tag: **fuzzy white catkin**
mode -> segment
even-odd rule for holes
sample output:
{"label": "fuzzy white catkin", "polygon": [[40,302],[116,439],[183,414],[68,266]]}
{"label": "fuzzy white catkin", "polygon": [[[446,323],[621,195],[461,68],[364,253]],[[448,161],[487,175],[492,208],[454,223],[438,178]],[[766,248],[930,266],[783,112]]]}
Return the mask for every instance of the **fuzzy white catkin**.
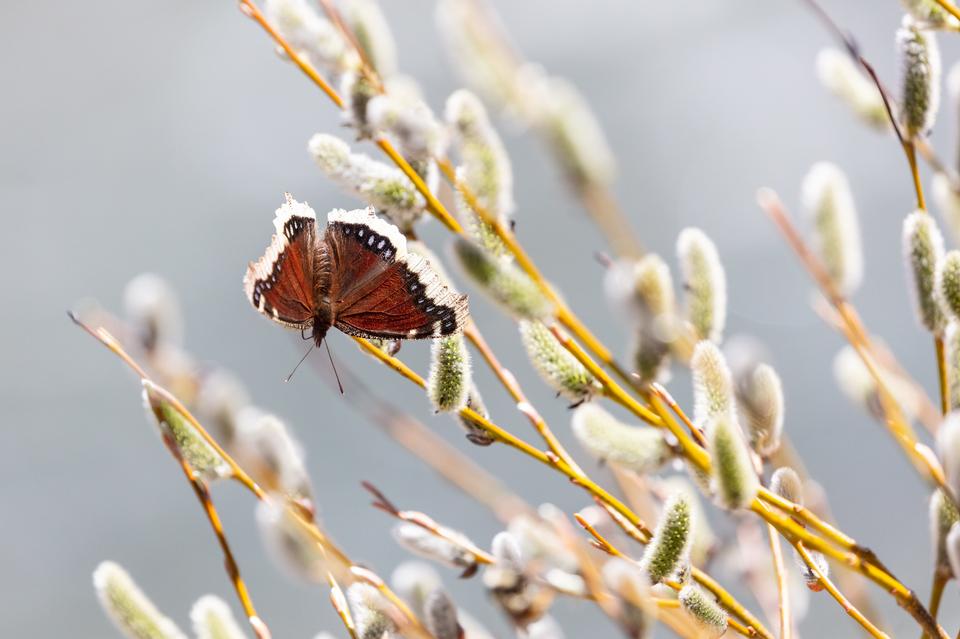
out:
{"label": "fuzzy white catkin", "polygon": [[250,404],[250,396],[242,381],[233,374],[221,368],[216,368],[202,375],[194,402],[198,416],[215,440],[222,443],[225,447],[231,447],[236,434],[238,414]]}
{"label": "fuzzy white catkin", "polygon": [[619,421],[602,408],[591,402],[580,406],[574,411],[572,419],[572,429],[579,443],[596,458],[611,462],[640,474],[652,473],[659,469],[671,456],[670,448],[660,433],[655,429],[643,426],[630,426]]}
{"label": "fuzzy white catkin", "polygon": [[349,586],[346,591],[346,596],[356,629],[358,639],[384,639],[384,636],[396,631],[397,627],[389,613],[391,605],[375,587],[367,583],[357,582]]}
{"label": "fuzzy white catkin", "polygon": [[408,560],[401,563],[391,572],[390,583],[392,588],[411,608],[418,618],[423,618],[426,601],[430,594],[437,589],[442,588],[442,581],[439,574],[432,565],[420,561]]}
{"label": "fuzzy white catkin", "polygon": [[721,636],[726,632],[728,625],[728,615],[717,603],[712,595],[696,584],[688,584],[682,588],[678,595],[681,607],[697,624],[702,632],[697,636],[716,638]]}
{"label": "fuzzy white catkin", "polygon": [[686,293],[686,319],[691,323],[700,339],[707,339],[717,343],[721,341],[726,319],[726,310],[727,302],[725,273],[714,244],[704,232],[696,228],[686,228],[679,234],[677,242],[677,251],[683,283]]}
{"label": "fuzzy white catkin", "polygon": [[[879,397],[877,384],[857,352],[849,345],[842,348],[833,359],[833,370],[835,379],[840,389],[849,400],[875,418],[883,419],[883,410]],[[912,420],[918,410],[915,394],[908,382],[882,369],[877,368],[886,386],[902,410],[908,420]]]}
{"label": "fuzzy white catkin", "polygon": [[320,169],[343,189],[375,208],[403,231],[409,231],[422,216],[426,206],[425,201],[409,178],[398,169],[372,159],[365,155],[351,153],[349,146],[339,138],[326,134],[316,134],[309,140],[308,149]]}
{"label": "fuzzy white catkin", "polygon": [[900,69],[900,119],[907,136],[912,137],[926,134],[933,128],[940,100],[941,64],[939,49],[934,34],[919,27],[913,18],[907,14],[896,34],[896,46]]}
{"label": "fuzzy white catkin", "polygon": [[428,630],[435,639],[460,639],[462,630],[459,624],[456,605],[443,590],[437,589],[427,599],[424,606],[425,612],[423,619]]}
{"label": "fuzzy white catkin", "polygon": [[952,411],[944,419],[937,433],[936,444],[938,456],[943,467],[946,483],[954,495],[960,495],[960,412]]}
{"label": "fuzzy white catkin", "polygon": [[933,199],[948,230],[955,244],[960,243],[960,194],[953,187],[949,177],[940,172],[933,176],[932,187]]}
{"label": "fuzzy white catkin", "polygon": [[949,322],[945,331],[944,340],[946,368],[950,401],[950,409],[953,410],[960,408],[960,324],[956,321]]}
{"label": "fuzzy white catkin", "polygon": [[544,381],[557,392],[574,402],[587,400],[600,390],[600,384],[588,370],[565,348],[542,322],[522,320],[519,324],[520,336],[529,360]]}
{"label": "fuzzy white catkin", "polygon": [[938,568],[945,569],[950,569],[947,545],[947,537],[951,529],[960,519],[960,514],[950,496],[941,489],[937,488],[932,492],[929,504],[929,510],[931,545],[934,550],[935,563]]}
{"label": "fuzzy white catkin", "polygon": [[179,629],[173,621],[162,614],[138,587],[127,572],[119,565],[109,560],[100,564],[93,573],[93,582],[97,595],[104,610],[118,629],[129,639],[186,639],[186,635]]}
{"label": "fuzzy white catkin", "polygon": [[238,624],[229,607],[222,599],[213,595],[207,595],[200,598],[191,609],[190,616],[194,632],[198,639],[245,639],[245,635]]}
{"label": "fuzzy white catkin", "polygon": [[470,357],[462,334],[433,339],[431,347],[431,360],[427,385],[427,394],[436,412],[454,412],[466,406],[471,385],[471,374]]}
{"label": "fuzzy white catkin", "polygon": [[[476,564],[476,557],[462,547],[443,538],[439,537],[415,524],[407,522],[398,522],[391,531],[396,542],[408,551],[426,559],[429,559],[450,567],[463,568],[468,568]],[[472,543],[462,534],[453,532],[467,543]]]}
{"label": "fuzzy white catkin", "polygon": [[818,53],[816,60],[816,69],[819,80],[829,91],[845,102],[862,121],[874,129],[885,132],[891,128],[890,120],[881,94],[874,82],[866,76],[846,52],[831,48],[825,48]]}
{"label": "fuzzy white catkin", "polygon": [[936,223],[930,214],[918,209],[907,216],[903,222],[902,249],[910,283],[914,308],[920,324],[935,335],[941,335],[946,320],[937,292],[937,272],[944,252],[942,236]]}
{"label": "fuzzy white catkin", "polygon": [[514,317],[526,319],[544,319],[553,312],[553,304],[530,277],[512,262],[492,254],[484,248],[472,242],[460,239],[455,242],[453,253],[464,274],[489,298]]}
{"label": "fuzzy white catkin", "polygon": [[504,223],[508,223],[515,207],[513,196],[513,176],[511,164],[502,141],[490,122],[484,106],[475,95],[465,90],[459,90],[450,95],[446,103],[445,118],[453,133],[453,140],[460,157],[460,178],[467,185],[482,207]]}
{"label": "fuzzy white catkin", "polygon": [[723,509],[734,510],[747,508],[753,500],[759,488],[759,481],[755,472],[747,445],[740,428],[734,420],[727,416],[720,416],[713,419],[706,429],[707,447],[712,459],[711,476],[717,502]]}
{"label": "fuzzy white catkin", "polygon": [[142,344],[149,351],[160,345],[181,346],[183,341],[183,317],[178,297],[169,282],[158,275],[151,273],[143,273],[130,280],[125,287],[123,297],[125,314],[133,328],[137,332]]}
{"label": "fuzzy white catkin", "polygon": [[391,77],[397,71],[397,48],[388,22],[376,0],[349,0],[343,4],[342,14],[369,63],[381,78]]}
{"label": "fuzzy white catkin", "polygon": [[281,566],[289,575],[314,583],[322,583],[327,575],[328,565],[324,551],[307,529],[289,509],[283,496],[270,495],[265,499],[259,502],[256,508],[256,518],[263,541],[274,562]]}
{"label": "fuzzy white catkin", "polygon": [[356,67],[359,61],[356,55],[334,25],[319,14],[315,8],[306,0],[265,0],[264,12],[268,21],[290,44],[298,53],[305,56],[312,66],[336,76]]}
{"label": "fuzzy white catkin", "polygon": [[845,174],[840,168],[830,162],[820,162],[813,165],[804,178],[802,188],[804,206],[813,224],[813,244],[817,253],[835,284],[844,295],[852,295],[861,284],[863,273],[863,261],[860,228],[851,190]]}
{"label": "fuzzy white catkin", "polygon": [[761,364],[754,369],[753,373],[747,376],[737,395],[741,399],[738,403],[751,446],[762,457],[767,457],[776,452],[780,445],[784,418],[784,400],[781,380],[774,369],[766,364]]}
{"label": "fuzzy white catkin", "polygon": [[411,95],[386,93],[378,95],[371,99],[367,107],[367,117],[371,126],[385,133],[396,145],[401,153],[409,160],[426,160],[444,155],[447,142],[446,131],[427,104],[418,97]]}
{"label": "fuzzy white catkin", "polygon": [[946,548],[949,561],[952,571],[955,576],[960,574],[960,523],[955,523],[947,536],[946,543]]}
{"label": "fuzzy white catkin", "polygon": [[942,309],[949,315],[950,319],[955,321],[960,319],[960,251],[955,249],[946,253],[941,259],[936,269],[936,297],[939,301]]}
{"label": "fuzzy white catkin", "polygon": [[690,363],[692,375],[694,400],[694,421],[701,429],[712,419],[720,416],[733,417],[736,412],[736,404],[731,373],[722,352],[713,342],[701,340],[694,348]]}
{"label": "fuzzy white catkin", "polygon": [[689,553],[692,540],[692,509],[684,494],[674,494],[664,504],[655,531],[642,556],[640,566],[646,573],[652,584],[659,583],[682,571],[689,560]]}
{"label": "fuzzy white catkin", "polygon": [[657,480],[657,484],[665,494],[682,494],[690,505],[693,525],[690,553],[690,560],[693,565],[702,566],[708,561],[717,543],[717,537],[712,529],[698,491],[690,481],[679,474]]}

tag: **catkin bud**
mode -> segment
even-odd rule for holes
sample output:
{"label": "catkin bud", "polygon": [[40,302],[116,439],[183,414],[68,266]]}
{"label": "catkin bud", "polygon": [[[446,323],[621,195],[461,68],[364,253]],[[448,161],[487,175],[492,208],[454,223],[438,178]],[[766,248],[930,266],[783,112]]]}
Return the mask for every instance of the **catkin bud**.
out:
{"label": "catkin bud", "polygon": [[173,621],[162,614],[138,587],[127,572],[115,562],[103,561],[93,573],[93,583],[102,607],[119,631],[130,639],[186,639],[186,635],[177,627]]}
{"label": "catkin bud", "polygon": [[960,495],[960,412],[952,411],[944,419],[937,432],[936,445],[938,456],[943,467],[946,483],[954,495]]}
{"label": "catkin bud", "polygon": [[946,370],[949,391],[950,409],[953,410],[960,408],[960,323],[954,321],[950,321],[947,326],[944,339]]}
{"label": "catkin bud", "polygon": [[949,570],[950,566],[947,550],[947,537],[953,525],[960,521],[960,515],[952,499],[939,488],[933,491],[930,498],[929,511],[932,547],[934,551],[935,564],[939,570]]}
{"label": "catkin bud", "polygon": [[954,576],[960,575],[960,523],[955,523],[947,536],[946,543],[947,553],[951,568]]}
{"label": "catkin bud", "polygon": [[517,625],[525,626],[538,618],[544,611],[538,604],[539,587],[528,579],[524,571],[525,563],[516,539],[508,532],[499,532],[491,542],[491,551],[497,562],[487,567],[483,574],[483,583],[495,600]]}
{"label": "catkin bud", "polygon": [[434,339],[431,348],[431,362],[427,385],[428,396],[436,412],[451,412],[459,410],[467,404],[468,396],[471,386],[470,356],[461,334],[451,336]]}
{"label": "catkin bud", "polygon": [[694,421],[701,429],[712,419],[718,417],[734,417],[736,410],[736,401],[734,395],[731,372],[721,351],[713,342],[702,340],[696,344],[690,362],[693,383],[694,405]]}
{"label": "catkin bud", "polygon": [[376,587],[366,583],[358,582],[349,586],[346,591],[346,596],[355,626],[358,639],[383,639],[385,635],[390,636],[398,629],[390,613],[391,605]]}
{"label": "catkin bud", "polygon": [[436,639],[460,639],[463,631],[458,621],[457,610],[456,606],[449,596],[442,590],[437,589],[426,599],[425,606],[424,623],[432,636]]}
{"label": "catkin bud", "polygon": [[375,208],[403,231],[409,231],[425,211],[425,201],[413,184],[400,170],[369,158],[365,155],[351,153],[348,145],[338,138],[327,134],[316,134],[309,141],[308,148],[319,168],[342,188]]}
{"label": "catkin bud", "polygon": [[409,605],[418,618],[422,619],[425,615],[426,601],[435,590],[442,588],[441,578],[432,565],[417,561],[404,561],[397,566],[392,573],[390,579],[391,587],[398,596]]}
{"label": "catkin bud", "polygon": [[232,473],[231,468],[217,450],[207,442],[190,421],[171,403],[166,399],[166,395],[152,382],[146,379],[142,381],[143,393],[143,402],[149,419],[156,423],[163,438],[187,463],[195,475],[209,481],[227,477]]}
{"label": "catkin bud", "polygon": [[804,506],[803,488],[803,484],[798,474],[791,467],[781,467],[774,472],[770,480],[770,490],[781,497],[798,505]]}
{"label": "catkin bud", "polygon": [[541,89],[540,105],[543,109],[541,123],[556,157],[563,167],[569,179],[579,188],[594,186],[609,186],[616,177],[617,170],[615,158],[600,124],[581,93],[568,80],[558,77],[549,77],[533,84]]}
{"label": "catkin bud", "polygon": [[677,242],[677,251],[686,297],[686,317],[700,339],[707,339],[717,343],[721,341],[726,319],[726,277],[714,243],[700,229],[686,228],[679,234]]}
{"label": "catkin bud", "polygon": [[640,474],[647,474],[657,471],[671,456],[671,451],[666,442],[656,429],[638,426],[630,426],[619,421],[602,408],[592,403],[580,405],[574,412],[572,418],[572,429],[580,444],[591,454],[598,459],[611,462]]}
{"label": "catkin bud", "polygon": [[[816,573],[802,558],[799,554],[795,554],[795,558],[801,573],[801,575],[808,589],[815,592],[822,591],[825,587]],[[810,558],[811,562],[824,577],[829,577],[829,564],[823,554],[817,551],[807,551]]]}
{"label": "catkin bud", "polygon": [[[488,446],[493,444],[496,440],[489,432],[478,426],[470,420],[458,414],[457,413],[456,418],[466,433],[466,438],[472,443],[479,446]],[[470,388],[467,394],[466,407],[476,412],[484,418],[489,419],[489,413],[485,405],[478,389],[472,382]]]}
{"label": "catkin bud", "polygon": [[820,162],[813,165],[804,178],[802,188],[804,206],[814,226],[814,247],[832,280],[843,295],[851,295],[861,284],[863,272],[863,261],[860,229],[856,210],[847,178],[840,168],[830,162]]}
{"label": "catkin bud", "polygon": [[960,250],[951,250],[944,255],[937,268],[936,292],[938,293],[941,308],[945,311],[955,320],[960,319]]}
{"label": "catkin bud", "polygon": [[[470,190],[484,209],[500,219],[501,223],[508,224],[514,208],[512,167],[502,141],[490,122],[484,107],[478,98],[467,90],[460,90],[453,93],[446,102],[445,118],[453,133],[453,140],[460,157],[459,178]],[[468,219],[474,216],[468,211],[462,211]]]}
{"label": "catkin bud", "polygon": [[340,93],[344,101],[343,119],[346,125],[354,128],[358,139],[372,138],[376,132],[370,124],[367,111],[370,102],[380,91],[360,69],[345,72],[340,82]]}
{"label": "catkin bud", "polygon": [[516,318],[531,319],[542,319],[553,313],[553,306],[534,281],[522,271],[511,261],[494,256],[472,242],[460,239],[454,243],[454,253],[465,274],[493,301]]}
{"label": "catkin bud", "polygon": [[369,124],[392,139],[404,157],[410,160],[426,160],[443,155],[447,142],[444,129],[426,103],[414,95],[408,94],[387,93],[378,95],[371,99],[367,107],[367,116]]}
{"label": "catkin bud", "polygon": [[326,579],[328,566],[325,552],[320,543],[309,532],[306,526],[292,511],[287,505],[284,496],[270,495],[267,499],[260,501],[256,508],[256,518],[263,541],[274,561],[292,576],[309,582],[320,583]]}
{"label": "catkin bud", "polygon": [[239,414],[235,445],[236,456],[255,478],[265,489],[283,494],[309,512],[313,512],[315,508],[312,483],[306,465],[303,448],[280,419],[250,406]]}
{"label": "catkin bud", "polygon": [[933,29],[956,30],[960,27],[960,22],[945,10],[934,0],[900,0],[903,6],[920,28]]}
{"label": "catkin bud", "polygon": [[423,558],[432,560],[447,566],[467,570],[476,566],[476,558],[473,553],[465,550],[464,546],[472,546],[472,542],[460,533],[448,530],[448,534],[458,535],[466,543],[462,546],[454,543],[436,535],[415,524],[407,522],[398,522],[391,531],[396,542],[406,550]]}
{"label": "catkin bud", "polygon": [[244,639],[245,635],[239,626],[228,605],[219,597],[212,595],[206,595],[198,600],[191,609],[190,616],[194,632],[198,639]]}
{"label": "catkin bud", "polygon": [[945,317],[936,294],[937,269],[943,254],[943,242],[941,234],[932,216],[918,209],[906,217],[903,226],[902,242],[904,258],[909,272],[915,310],[921,324],[935,335],[941,335],[945,322]]}
{"label": "catkin bud", "polygon": [[540,565],[559,569],[568,573],[573,573],[579,571],[579,562],[577,558],[564,543],[553,523],[565,517],[561,510],[551,504],[542,504],[538,509],[539,517],[522,514],[513,517],[508,523],[507,530],[518,543],[523,557]]}
{"label": "catkin bud", "polygon": [[[932,189],[933,197],[941,216],[955,243],[960,242],[960,193],[954,187],[949,177],[942,173],[938,173],[933,176]],[[958,68],[958,77],[960,77],[960,65]]]}
{"label": "catkin bud", "polygon": [[690,552],[690,562],[696,566],[702,566],[706,564],[717,544],[717,538],[711,527],[710,523],[696,489],[689,480],[679,475],[675,475],[657,480],[657,484],[663,493],[670,494],[682,494],[690,506],[692,518],[692,536]]}
{"label": "catkin bud", "polygon": [[820,81],[828,90],[847,104],[864,123],[882,132],[888,131],[891,126],[890,120],[880,92],[875,83],[865,75],[853,60],[846,52],[831,48],[825,48],[817,55],[816,66],[817,75]]}
{"label": "catkin bud", "polygon": [[679,591],[678,598],[682,608],[700,627],[702,634],[697,636],[714,637],[720,637],[726,632],[728,624],[728,615],[717,603],[713,596],[696,584],[687,584]]}
{"label": "catkin bud", "polygon": [[178,298],[171,285],[163,278],[152,273],[145,273],[135,277],[128,282],[124,290],[124,305],[125,313],[145,350],[150,352],[160,345],[181,346],[183,339],[183,318]]}
{"label": "catkin bud", "polygon": [[310,64],[316,68],[336,76],[356,67],[359,61],[356,55],[333,24],[324,18],[305,0],[267,0],[264,6],[264,12],[268,21],[290,44],[300,54],[307,58]]}
{"label": "catkin bud", "polygon": [[543,380],[558,393],[574,402],[581,402],[587,400],[600,390],[600,384],[586,368],[565,348],[542,322],[521,320],[519,324],[520,335],[530,361]]}
{"label": "catkin bud", "polygon": [[692,511],[689,503],[684,495],[678,494],[672,496],[665,502],[653,536],[645,549],[640,563],[641,567],[647,574],[652,584],[658,583],[682,571],[689,560],[689,552],[692,539]]}
{"label": "catkin bud", "polygon": [[712,459],[712,480],[718,503],[722,507],[731,510],[746,508],[753,500],[759,487],[759,482],[751,460],[749,451],[740,429],[736,422],[728,416],[718,416],[707,427],[707,447]]}
{"label": "catkin bud", "polygon": [[633,331],[632,358],[635,370],[642,383],[653,382],[662,378],[669,363],[670,346],[676,335],[674,290],[669,268],[661,257],[649,253],[634,264],[628,262],[616,264],[607,270],[605,285],[608,297],[615,305],[625,309],[634,322]]}
{"label": "catkin bud", "polygon": [[648,604],[648,597],[650,589],[642,572],[638,570],[636,564],[614,556],[603,565],[601,573],[604,582],[611,591],[618,596],[621,608],[619,617],[625,636],[637,639],[644,639],[649,636],[654,611]]}
{"label": "catkin bud", "polygon": [[362,51],[367,61],[382,79],[395,74],[397,67],[397,56],[396,45],[388,22],[376,0],[349,0],[342,9],[345,20]]}
{"label": "catkin bud", "polygon": [[767,364],[761,364],[754,369],[752,374],[744,376],[741,380],[736,395],[739,399],[738,406],[745,423],[751,447],[760,457],[768,457],[779,449],[783,427],[784,411],[784,401],[781,381],[775,370]]}
{"label": "catkin bud", "polygon": [[900,68],[901,109],[900,120],[907,136],[912,138],[920,135],[924,135],[932,129],[939,106],[941,65],[939,49],[933,33],[920,28],[911,16],[904,16],[902,24],[896,35],[896,45]]}
{"label": "catkin bud", "polygon": [[238,426],[238,414],[250,404],[250,397],[246,388],[238,378],[226,370],[217,368],[201,376],[198,389],[194,401],[196,411],[215,439],[227,448],[232,446]]}

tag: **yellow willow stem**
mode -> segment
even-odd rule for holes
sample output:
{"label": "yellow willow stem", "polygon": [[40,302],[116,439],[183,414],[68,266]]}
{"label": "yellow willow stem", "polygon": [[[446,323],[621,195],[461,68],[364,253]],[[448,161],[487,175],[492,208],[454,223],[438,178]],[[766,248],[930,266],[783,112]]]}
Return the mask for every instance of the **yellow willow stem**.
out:
{"label": "yellow willow stem", "polygon": [[[651,535],[648,527],[633,511],[622,502],[581,472],[577,472],[552,452],[544,452],[521,440],[502,428],[467,407],[459,411],[460,415],[492,435],[496,439],[520,451],[565,475],[575,484],[581,487],[601,502],[608,506],[631,525],[640,531],[642,541],[647,542]],[[774,638],[764,627],[762,623],[715,581],[697,568],[693,568],[692,577],[706,588],[710,590],[723,606],[754,628],[756,634],[766,639]],[[398,359],[391,356],[364,339],[354,337],[355,342],[365,351],[411,382],[422,388],[426,388],[426,383],[424,379]],[[628,527],[624,527],[628,534],[634,534]],[[615,517],[618,524],[622,523]]]}
{"label": "yellow willow stem", "polygon": [[942,337],[936,336],[934,341],[938,373],[938,377],[940,396],[940,405],[942,414],[946,415],[949,411],[951,401],[947,370],[945,347],[944,341]]}
{"label": "yellow willow stem", "polygon": [[924,194],[918,168],[916,147],[913,140],[909,140],[903,143],[903,148],[906,155],[914,186],[917,204],[917,208],[926,212],[926,206]]}
{"label": "yellow willow stem", "polygon": [[780,630],[780,639],[792,639],[792,631],[793,625],[787,577],[779,534],[773,526],[768,523],[767,528],[773,565],[779,598]]}
{"label": "yellow willow stem", "polygon": [[[930,602],[928,607],[933,618],[937,619],[943,592],[946,585],[949,581],[951,577],[949,570],[945,570],[938,566],[934,571],[933,580],[931,588]],[[929,634],[923,633],[920,639],[929,639]]]}
{"label": "yellow willow stem", "polygon": [[819,581],[829,593],[851,617],[857,621],[870,635],[878,639],[889,639],[888,635],[884,633],[865,617],[839,590],[825,574],[821,571],[804,546],[801,542],[797,542],[794,546],[800,556],[809,569],[814,573]]}
{"label": "yellow willow stem", "polygon": [[960,20],[960,10],[950,2],[947,0],[934,0],[939,6],[949,13],[954,17]]}

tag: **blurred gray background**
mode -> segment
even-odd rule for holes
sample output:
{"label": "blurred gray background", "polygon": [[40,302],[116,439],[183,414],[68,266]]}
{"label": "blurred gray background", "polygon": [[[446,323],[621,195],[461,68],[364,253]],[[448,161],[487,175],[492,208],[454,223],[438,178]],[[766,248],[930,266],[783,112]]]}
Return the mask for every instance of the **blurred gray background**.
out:
{"label": "blurred gray background", "polygon": [[[246,263],[260,254],[270,236],[272,214],[286,190],[322,210],[355,204],[321,177],[304,151],[313,132],[340,130],[337,112],[293,67],[279,60],[263,33],[237,11],[235,2],[101,0],[81,3],[4,2],[0,6],[2,147],[0,177],[5,277],[0,388],[5,447],[0,473],[0,571],[3,595],[0,635],[37,637],[114,637],[93,596],[89,574],[101,559],[112,558],[124,564],[161,607],[184,626],[191,601],[209,591],[234,602],[214,540],[190,491],[144,418],[136,382],[120,363],[68,322],[63,311],[89,296],[116,310],[125,281],[147,269],[165,275],[180,291],[187,322],[187,346],[198,358],[231,367],[251,387],[256,402],[286,417],[306,446],[324,521],[351,553],[387,575],[405,555],[389,540],[390,521],[367,505],[362,478],[386,487],[397,502],[433,513],[485,543],[497,530],[497,523],[359,418],[307,367],[289,385],[281,382],[300,354],[287,335],[250,310],[239,285]],[[931,567],[924,487],[882,430],[841,397],[832,380],[831,361],[842,342],[811,313],[809,280],[753,201],[757,186],[774,186],[795,209],[801,177],[814,160],[831,159],[848,171],[865,233],[867,279],[855,300],[870,327],[889,342],[908,369],[933,391],[934,361],[929,337],[918,329],[909,308],[899,248],[900,222],[912,205],[912,190],[897,143],[865,129],[816,82],[813,59],[830,38],[798,1],[565,2],[495,2],[515,40],[528,57],[569,78],[589,96],[621,163],[617,194],[648,247],[672,259],[675,236],[686,225],[702,226],[717,242],[730,281],[730,333],[753,333],[768,343],[787,390],[788,428],[813,473],[826,485],[842,528],[876,549],[894,571],[926,599]],[[604,249],[602,239],[564,189],[556,169],[535,137],[501,126],[515,165],[518,233],[529,251],[596,332],[621,349],[626,336],[603,302],[594,251]],[[320,629],[339,631],[324,590],[293,584],[263,556],[249,496],[231,485],[214,490],[255,602],[277,637],[308,637]],[[450,419],[433,417],[421,394],[336,335],[330,342],[338,358],[536,503],[549,500],[572,512],[588,503],[581,492],[505,447],[471,448]],[[385,0],[404,70],[420,80],[435,108],[459,85],[435,33],[432,2]],[[897,1],[833,0],[824,5],[854,32],[883,77],[893,80],[893,33],[901,16]],[[531,374],[512,323],[474,295],[473,313],[563,440],[570,440],[567,408]],[[855,636],[859,629],[824,595],[814,597],[806,636]],[[617,636],[613,627],[585,604],[563,601],[556,609],[570,636]],[[449,589],[500,634],[505,627],[476,584],[444,573]],[[483,370],[478,375],[494,417],[525,437],[529,427]],[[955,112],[943,110],[933,139],[942,155],[954,158]],[[875,589],[895,637],[917,633],[911,621]],[[949,587],[943,608],[948,630],[960,623],[957,590]],[[404,347],[405,359],[423,371],[426,344]],[[669,387],[684,404],[689,400],[689,380],[678,373]],[[423,232],[436,248],[449,238],[433,222]],[[960,53],[950,36],[940,38],[947,64]]]}

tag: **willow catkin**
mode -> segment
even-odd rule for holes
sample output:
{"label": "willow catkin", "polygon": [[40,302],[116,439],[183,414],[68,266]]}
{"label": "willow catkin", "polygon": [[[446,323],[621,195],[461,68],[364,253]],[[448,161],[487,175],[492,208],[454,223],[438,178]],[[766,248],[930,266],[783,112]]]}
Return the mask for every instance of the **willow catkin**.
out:
{"label": "willow catkin", "polygon": [[707,428],[707,449],[712,458],[711,481],[717,502],[722,507],[729,510],[735,510],[747,508],[753,500],[759,488],[759,482],[751,460],[750,453],[740,428],[729,415],[721,415],[712,419]]}
{"label": "willow catkin", "polygon": [[875,130],[887,132],[891,129],[891,123],[881,93],[876,85],[858,66],[847,52],[832,48],[825,48],[818,53],[816,60],[816,73],[822,85],[848,105],[860,120]]}
{"label": "willow catkin", "polygon": [[720,637],[726,632],[728,625],[728,615],[718,604],[713,596],[696,584],[687,584],[680,590],[678,597],[681,607],[699,626],[704,637]]}
{"label": "willow catkin", "polygon": [[431,360],[427,385],[427,394],[436,412],[454,412],[467,405],[468,397],[471,387],[471,377],[470,356],[461,333],[451,336],[434,339],[431,348]]}
{"label": "willow catkin", "polygon": [[746,376],[739,387],[736,395],[739,400],[737,404],[744,421],[750,444],[754,451],[762,457],[768,457],[779,449],[783,429],[784,413],[784,401],[781,381],[775,370],[767,364],[761,364],[754,369],[752,374]]}
{"label": "willow catkin", "polygon": [[229,607],[222,599],[213,595],[207,595],[202,597],[195,603],[190,612],[190,616],[194,632],[198,639],[245,639],[245,634],[241,629]]}
{"label": "willow catkin", "polygon": [[163,615],[139,588],[126,571],[119,565],[109,560],[98,565],[93,574],[93,583],[101,605],[118,630],[130,639],[186,639],[186,635],[180,630],[172,620]]}
{"label": "willow catkin", "polygon": [[528,321],[524,320],[519,323],[520,335],[529,360],[542,379],[558,393],[574,402],[583,402],[601,390],[599,382],[557,339],[549,329],[540,321]]}
{"label": "willow catkin", "polygon": [[903,253],[911,286],[913,303],[919,323],[936,336],[941,334],[945,324],[945,318],[937,291],[937,270],[943,255],[943,239],[933,217],[920,209],[906,216],[903,226],[902,241]]}
{"label": "willow catkin", "polygon": [[900,118],[904,131],[909,138],[927,134],[933,127],[939,106],[941,65],[939,50],[934,34],[922,28],[911,16],[906,15],[896,34],[896,46],[900,70]]}
{"label": "willow catkin", "polygon": [[685,306],[686,318],[693,327],[699,339],[706,339],[717,343],[721,341],[726,319],[726,276],[714,244],[704,232],[696,228],[686,228],[679,234],[677,242],[677,253],[686,296]]}
{"label": "willow catkin", "polygon": [[592,403],[580,405],[574,412],[572,419],[572,429],[579,443],[596,458],[611,462],[640,474],[652,473],[662,467],[671,456],[671,451],[663,437],[656,429],[643,426],[630,426],[619,421],[602,408]]}
{"label": "willow catkin", "polygon": [[651,583],[656,584],[680,572],[689,558],[690,546],[692,542],[692,511],[686,496],[682,494],[675,494],[665,502],[655,531],[643,554],[640,565],[647,574]]}
{"label": "willow catkin", "polygon": [[947,548],[947,538],[951,528],[960,520],[960,515],[952,499],[942,489],[936,488],[931,495],[929,505],[929,512],[931,543],[934,553],[935,565],[940,570],[950,570],[950,563]]}
{"label": "willow catkin", "polygon": [[693,384],[694,406],[694,422],[702,429],[711,419],[721,416],[735,416],[736,406],[731,372],[721,351],[713,342],[702,340],[695,345],[690,362]]}
{"label": "willow catkin", "polygon": [[804,207],[813,223],[813,246],[829,275],[843,295],[851,295],[861,284],[863,272],[863,261],[860,228],[851,190],[845,174],[840,168],[830,162],[820,162],[813,165],[804,178],[802,188]]}
{"label": "willow catkin", "polygon": [[552,314],[554,306],[543,293],[537,284],[511,261],[490,253],[482,247],[470,241],[459,239],[454,244],[454,254],[464,274],[488,297],[515,318],[526,319],[543,319]]}

